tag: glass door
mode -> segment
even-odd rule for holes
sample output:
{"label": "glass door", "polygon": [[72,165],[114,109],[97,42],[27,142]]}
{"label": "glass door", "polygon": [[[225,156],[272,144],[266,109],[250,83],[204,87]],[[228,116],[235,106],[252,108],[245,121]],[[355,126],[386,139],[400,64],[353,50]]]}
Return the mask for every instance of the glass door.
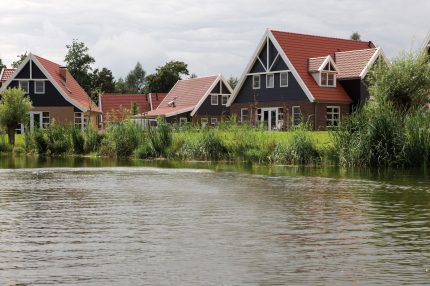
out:
{"label": "glass door", "polygon": [[268,130],[268,131],[277,130],[278,116],[278,108],[262,108],[261,111],[261,121],[259,121],[263,124],[264,128]]}
{"label": "glass door", "polygon": [[33,132],[35,128],[42,128],[42,112],[30,112],[30,131]]}

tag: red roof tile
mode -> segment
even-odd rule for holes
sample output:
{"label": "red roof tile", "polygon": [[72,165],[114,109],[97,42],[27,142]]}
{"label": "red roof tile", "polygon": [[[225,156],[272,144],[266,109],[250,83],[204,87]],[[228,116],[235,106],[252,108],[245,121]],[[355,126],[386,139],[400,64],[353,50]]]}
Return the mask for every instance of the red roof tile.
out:
{"label": "red roof tile", "polygon": [[72,101],[78,105],[77,107],[84,109],[83,111],[87,111],[100,112],[98,107],[90,98],[84,90],[72,76],[69,71],[66,71],[66,81],[60,75],[60,65],[36,55],[34,55],[37,60],[46,70],[57,84],[62,90]]}
{"label": "red roof tile", "polygon": [[112,113],[112,111],[121,109],[121,107],[130,109],[134,103],[136,103],[141,113],[145,113],[151,110],[150,101],[150,96],[152,101],[152,107],[153,109],[157,108],[160,103],[166,95],[166,93],[136,94],[124,94],[108,93],[104,93],[100,98],[100,103],[101,109],[103,113]]}
{"label": "red roof tile", "polygon": [[326,60],[328,56],[326,56],[324,57],[310,58],[309,61],[309,70],[310,72],[314,71],[318,71],[321,66],[325,60]]}
{"label": "red roof tile", "polygon": [[[168,115],[172,113],[176,114],[193,110],[194,108],[208,91],[218,78],[218,76],[211,76],[207,77],[203,77],[185,80],[179,80],[171,90],[160,104],[156,110],[148,112],[147,116],[155,116]],[[174,107],[170,103],[175,102]]]}
{"label": "red roof tile", "polygon": [[15,69],[3,68],[3,69],[0,74],[1,75],[0,82],[4,82],[7,81],[10,76],[14,73]]}
{"label": "red roof tile", "polygon": [[356,50],[352,51],[342,52],[336,52],[336,65],[338,68],[338,73],[337,78],[340,79],[356,78],[360,78],[362,71],[364,70],[371,59],[379,50],[376,48],[372,48],[370,49]]}
{"label": "red roof tile", "polygon": [[300,34],[278,31],[271,31],[277,41],[312,94],[317,101],[334,101],[351,102],[351,99],[339,83],[336,87],[320,87],[309,72],[308,69],[308,58],[325,57],[329,55],[334,59],[336,52],[367,49],[376,47],[372,43],[361,41],[334,38]]}

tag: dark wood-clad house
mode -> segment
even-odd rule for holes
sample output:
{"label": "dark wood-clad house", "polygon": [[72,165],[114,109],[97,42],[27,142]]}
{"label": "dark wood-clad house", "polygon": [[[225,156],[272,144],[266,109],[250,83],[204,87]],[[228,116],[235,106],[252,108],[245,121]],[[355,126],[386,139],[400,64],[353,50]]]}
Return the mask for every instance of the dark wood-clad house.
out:
{"label": "dark wood-clad house", "polygon": [[214,76],[202,77],[184,80],[179,80],[156,109],[142,114],[142,117],[148,119],[154,119],[160,116],[166,118],[167,122],[174,123],[198,122],[206,124],[216,125],[223,117],[229,115],[229,110],[227,103],[232,93],[231,88],[222,75],[216,75]]}
{"label": "dark wood-clad house", "polygon": [[354,105],[358,105],[369,96],[364,80],[370,68],[381,57],[385,60],[382,50],[370,42],[307,35],[277,31],[267,30],[239,81],[227,105],[231,108],[231,114],[235,114],[243,122],[249,122],[253,124],[262,124],[269,130],[282,130],[298,124],[301,120],[305,120],[316,130],[324,130],[338,125],[342,116],[350,113]]}
{"label": "dark wood-clad house", "polygon": [[[29,115],[29,127],[31,132],[35,128],[43,128],[49,126],[54,119],[57,123],[72,124],[78,127],[84,129],[90,121],[96,128],[100,113],[98,106],[93,102],[87,94],[71,75],[67,68],[36,55],[30,53],[27,57],[13,73],[9,76],[0,89],[0,93],[9,88],[21,88],[31,99],[33,107]],[[17,132],[21,133],[25,131],[22,123]]]}

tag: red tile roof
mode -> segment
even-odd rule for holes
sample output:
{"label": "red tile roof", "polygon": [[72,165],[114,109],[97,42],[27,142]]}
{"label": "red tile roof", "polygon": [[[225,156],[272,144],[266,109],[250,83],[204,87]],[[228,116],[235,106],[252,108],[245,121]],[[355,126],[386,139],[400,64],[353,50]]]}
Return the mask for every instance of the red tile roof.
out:
{"label": "red tile roof", "polygon": [[60,65],[36,55],[34,55],[37,60],[46,70],[52,78],[62,90],[72,101],[78,105],[77,107],[82,108],[84,112],[91,110],[91,111],[96,112],[100,112],[98,107],[90,98],[84,90],[72,76],[69,71],[66,71],[66,80],[63,79],[60,74]]}
{"label": "red tile roof", "polygon": [[337,78],[340,79],[356,78],[360,78],[362,71],[364,70],[371,59],[379,50],[376,48],[372,48],[370,49],[356,50],[352,51],[342,52],[336,52],[336,65],[338,68],[338,73]]}
{"label": "red tile roof", "polygon": [[292,33],[279,31],[270,31],[273,35],[312,94],[316,101],[328,101],[351,102],[351,99],[339,83],[336,87],[320,87],[308,71],[308,58],[325,57],[329,55],[334,59],[336,52],[356,50],[361,50],[376,47],[370,42],[360,41],[325,37]]}
{"label": "red tile roof", "polygon": [[1,75],[0,82],[2,82],[2,83],[8,80],[9,77],[14,73],[15,69],[9,68],[11,69],[7,68],[3,68],[3,69],[0,74]]}
{"label": "red tile roof", "polygon": [[[208,90],[213,86],[215,82],[220,76],[213,76],[203,77],[185,80],[179,80],[171,90],[160,104],[156,110],[148,112],[147,116],[168,116],[173,113],[177,114],[193,110],[202,98],[204,96],[209,92]],[[174,107],[170,103],[175,102]]]}
{"label": "red tile roof", "polygon": [[138,94],[122,94],[108,93],[104,93],[100,98],[101,111],[106,114],[108,113],[112,113],[112,111],[121,109],[121,107],[130,109],[134,103],[136,103],[141,113],[145,113],[151,110],[150,101],[150,96],[152,101],[152,108],[154,109],[158,107],[158,106],[167,94],[165,93]]}
{"label": "red tile roof", "polygon": [[326,60],[328,56],[326,56],[324,57],[310,58],[309,61],[309,70],[310,72],[314,71],[318,71],[321,66],[325,60]]}

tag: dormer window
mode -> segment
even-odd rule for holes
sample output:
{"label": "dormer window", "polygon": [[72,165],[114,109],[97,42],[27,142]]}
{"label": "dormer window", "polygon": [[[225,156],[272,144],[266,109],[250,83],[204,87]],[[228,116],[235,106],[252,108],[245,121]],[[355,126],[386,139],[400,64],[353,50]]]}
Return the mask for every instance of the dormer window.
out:
{"label": "dormer window", "polygon": [[330,60],[321,72],[321,76],[320,85],[326,87],[335,87],[336,85],[336,70],[332,63],[331,64]]}

